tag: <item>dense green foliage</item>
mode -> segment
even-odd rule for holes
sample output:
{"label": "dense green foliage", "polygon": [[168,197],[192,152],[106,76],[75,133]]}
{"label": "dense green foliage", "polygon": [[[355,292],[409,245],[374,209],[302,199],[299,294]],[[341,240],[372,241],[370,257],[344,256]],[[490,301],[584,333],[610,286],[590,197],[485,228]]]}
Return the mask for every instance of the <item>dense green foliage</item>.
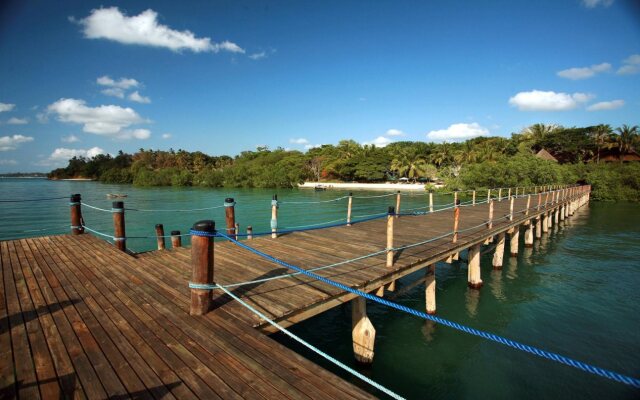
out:
{"label": "dense green foliage", "polygon": [[[480,137],[457,143],[394,142],[382,148],[371,145],[362,145],[352,140],[344,140],[335,145],[325,145],[303,152],[262,147],[254,151],[245,151],[233,158],[228,156],[209,156],[201,152],[146,150],[142,149],[132,155],[121,152],[115,157],[108,155],[99,155],[90,159],[72,158],[67,167],[54,170],[48,176],[53,179],[87,177],[110,183],[132,183],[139,186],[268,187],[294,187],[305,180],[324,181],[354,181],[367,182],[407,180],[417,182],[444,181],[449,189],[454,188],[465,189],[487,187],[522,186],[583,182],[594,185],[593,198],[604,200],[637,200],[640,196],[640,162],[623,163],[622,155],[633,154],[638,147],[638,128],[625,125],[615,131],[607,125],[581,128],[568,128],[536,124],[514,135],[510,139],[499,137]],[[534,155],[542,148],[554,156],[559,162],[543,159]],[[600,157],[605,154],[608,162],[600,162]]]}

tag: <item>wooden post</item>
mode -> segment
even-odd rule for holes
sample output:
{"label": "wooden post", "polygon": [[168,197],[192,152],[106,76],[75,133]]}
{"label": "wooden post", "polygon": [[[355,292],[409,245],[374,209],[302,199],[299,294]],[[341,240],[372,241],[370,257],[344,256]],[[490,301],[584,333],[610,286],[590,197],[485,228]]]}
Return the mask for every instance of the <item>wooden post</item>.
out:
{"label": "wooden post", "polygon": [[[213,235],[215,232],[215,222],[210,220],[202,220],[194,224],[191,231],[192,240],[191,255],[192,270],[191,283],[210,285],[214,283],[214,254]],[[207,313],[211,307],[212,297],[212,289],[198,289],[192,288],[191,292],[190,315],[203,315]]]}
{"label": "wooden post", "polygon": [[511,199],[511,195],[512,189],[510,188],[508,188],[508,198]]}
{"label": "wooden post", "polygon": [[247,226],[247,240],[251,240],[252,238],[252,226]]}
{"label": "wooden post", "polygon": [[498,201],[500,202],[502,199],[501,195],[502,191],[502,188],[497,189],[499,190],[498,193]]}
{"label": "wooden post", "polygon": [[519,232],[520,228],[519,226],[515,226],[512,231],[510,237],[510,253],[511,257],[517,257],[519,249]]}
{"label": "wooden post", "polygon": [[436,314],[436,275],[435,277],[436,264],[431,264],[426,267],[425,272],[425,292],[426,310],[427,314],[433,315]]}
{"label": "wooden post", "polygon": [[393,207],[389,207],[388,211],[387,226],[387,242],[386,251],[387,249],[386,258],[386,268],[392,268],[394,262],[393,239],[394,232],[393,229],[393,219],[395,213]]}
{"label": "wooden post", "polygon": [[548,233],[549,227],[549,221],[548,214],[546,211],[542,216],[542,232],[544,233]]}
{"label": "wooden post", "polygon": [[512,221],[513,221],[514,203],[514,197],[510,197],[510,207],[509,220]]}
{"label": "wooden post", "polygon": [[557,228],[557,226],[559,223],[559,213],[560,215],[559,208],[560,210],[559,206],[557,206],[554,211],[554,224],[555,224]]}
{"label": "wooden post", "polygon": [[468,253],[468,287],[475,289],[479,289],[483,283],[481,279],[480,260],[480,251],[481,245],[477,244],[469,248]]}
{"label": "wooden post", "polygon": [[542,236],[541,222],[541,218],[539,214],[536,218],[535,231],[535,235],[536,239],[540,239]]}
{"label": "wooden post", "polygon": [[517,198],[518,194],[518,189],[520,188],[516,187],[515,190],[515,195]]}
{"label": "wooden post", "polygon": [[84,233],[82,213],[81,210],[81,194],[74,194],[70,196],[70,219],[71,231],[72,235],[79,235]]}
{"label": "wooden post", "polygon": [[117,248],[122,251],[126,252],[126,240],[125,225],[124,204],[122,201],[112,202],[112,212],[114,227],[114,243]]}
{"label": "wooden post", "polygon": [[528,217],[529,213],[530,206],[531,200],[531,195],[529,194],[527,198],[527,201],[525,215],[527,215]]}
{"label": "wooden post", "polygon": [[489,202],[489,212],[487,226],[488,229],[492,229],[492,225],[494,212],[494,203],[491,199]]}
{"label": "wooden post", "polygon": [[234,198],[227,198],[224,200],[225,214],[226,228],[226,232],[227,236],[231,237],[237,240],[237,235],[238,233],[235,228],[235,204]]}
{"label": "wooden post", "polygon": [[492,263],[494,269],[502,269],[504,253],[505,241],[505,233],[503,232],[497,235],[497,242],[493,258]]}
{"label": "wooden post", "polygon": [[[458,232],[460,216],[460,212],[459,201],[455,204],[454,211],[454,217],[452,243],[456,243],[458,238]],[[455,253],[447,258],[445,262],[450,263],[454,260],[458,260],[459,258],[459,253]]]}
{"label": "wooden post", "polygon": [[430,213],[433,213],[434,209],[433,208],[433,192],[434,191],[430,190],[429,195],[429,209]]}
{"label": "wooden post", "polygon": [[163,250],[166,248],[165,244],[164,229],[163,224],[156,224],[155,227],[157,242],[157,246],[158,250]]}
{"label": "wooden post", "polygon": [[350,191],[348,198],[347,220],[347,226],[351,226],[352,209],[353,195]]}
{"label": "wooden post", "polygon": [[472,195],[472,205],[475,206],[476,204],[476,190],[473,190]]}
{"label": "wooden post", "polygon": [[487,202],[488,204],[491,198],[491,189],[488,189],[487,200]]}
{"label": "wooden post", "polygon": [[277,214],[278,206],[277,195],[273,195],[272,204],[271,226],[272,238],[277,238]]}
{"label": "wooden post", "polygon": [[529,248],[533,247],[534,238],[533,229],[533,223],[530,222],[527,226],[525,232],[524,242],[525,248]]}
{"label": "wooden post", "polygon": [[351,301],[352,311],[352,336],[354,356],[357,362],[364,364],[370,364],[373,362],[374,352],[374,348],[376,331],[366,313],[366,299],[362,297],[358,296]]}
{"label": "wooden post", "polygon": [[459,204],[458,199],[458,191],[456,191],[458,190],[454,191],[454,199],[453,203],[454,205],[458,205]]}
{"label": "wooden post", "polygon": [[538,210],[539,212],[541,205],[541,201],[542,197],[541,193],[538,193],[538,200],[536,210]]}
{"label": "wooden post", "polygon": [[174,230],[172,231],[171,232],[171,240],[172,248],[177,248],[182,247],[181,238],[181,232],[178,230]]}
{"label": "wooden post", "polygon": [[240,227],[239,223],[236,222],[234,225],[235,236],[235,240],[238,240],[240,232]]}
{"label": "wooden post", "polygon": [[401,192],[399,190],[397,191],[396,200],[395,217],[398,218],[400,213],[401,196]]}

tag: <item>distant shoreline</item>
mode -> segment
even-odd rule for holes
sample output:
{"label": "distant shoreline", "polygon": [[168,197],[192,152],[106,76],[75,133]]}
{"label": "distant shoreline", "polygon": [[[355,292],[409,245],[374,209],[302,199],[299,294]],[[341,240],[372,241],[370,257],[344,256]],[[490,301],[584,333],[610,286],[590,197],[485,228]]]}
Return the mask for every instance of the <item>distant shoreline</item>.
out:
{"label": "distant shoreline", "polygon": [[351,182],[353,183],[333,182],[305,182],[297,186],[300,188],[308,188],[312,189],[318,187],[329,189],[350,189],[373,190],[395,190],[418,191],[426,191],[426,184],[398,183],[359,183]]}

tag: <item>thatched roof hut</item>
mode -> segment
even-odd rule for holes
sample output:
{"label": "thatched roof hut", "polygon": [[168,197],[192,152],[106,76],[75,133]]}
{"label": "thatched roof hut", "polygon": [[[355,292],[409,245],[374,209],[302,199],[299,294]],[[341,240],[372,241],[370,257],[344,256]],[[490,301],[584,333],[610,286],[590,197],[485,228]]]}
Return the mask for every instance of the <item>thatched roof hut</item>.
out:
{"label": "thatched roof hut", "polygon": [[542,149],[536,153],[535,156],[542,159],[555,162],[558,162],[558,160],[552,155],[547,151],[544,149]]}

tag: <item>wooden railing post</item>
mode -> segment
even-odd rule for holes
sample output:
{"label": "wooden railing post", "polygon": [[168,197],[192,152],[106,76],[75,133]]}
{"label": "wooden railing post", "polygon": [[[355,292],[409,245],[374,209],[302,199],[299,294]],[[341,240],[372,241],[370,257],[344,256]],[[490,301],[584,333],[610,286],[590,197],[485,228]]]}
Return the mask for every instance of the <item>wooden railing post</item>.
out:
{"label": "wooden railing post", "polygon": [[[205,285],[210,285],[214,283],[214,255],[213,236],[215,233],[215,222],[210,220],[204,220],[195,223],[192,228],[191,233],[192,240],[191,255],[192,270],[191,283]],[[203,315],[207,313],[211,307],[212,297],[212,289],[207,289],[191,288],[191,292],[190,315]]]}
{"label": "wooden railing post", "polygon": [[498,201],[501,202],[502,198],[501,193],[502,195],[502,188],[499,188],[498,191]]}
{"label": "wooden railing post", "polygon": [[527,197],[527,201],[525,215],[529,216],[529,212],[531,200],[531,196],[530,193]]}
{"label": "wooden railing post", "polygon": [[489,213],[488,217],[487,226],[488,229],[492,229],[493,218],[494,212],[494,204],[493,200],[490,200],[489,203]]}
{"label": "wooden railing post", "polygon": [[112,202],[112,212],[114,227],[114,243],[117,248],[122,251],[126,253],[126,240],[125,219],[125,215],[124,204],[122,201]]}
{"label": "wooden railing post", "polygon": [[70,196],[70,225],[72,235],[79,235],[84,233],[83,221],[82,217],[81,206],[81,194],[74,194]]}
{"label": "wooden railing post", "polygon": [[239,232],[236,231],[235,212],[235,202],[234,198],[226,198],[224,201],[225,212],[226,232],[228,236],[232,237],[237,240]]}
{"label": "wooden railing post", "polygon": [[163,250],[166,248],[165,244],[164,229],[163,224],[156,224],[155,227],[157,242],[157,246],[158,250]]}
{"label": "wooden railing post", "polygon": [[510,197],[510,205],[509,220],[512,221],[513,221],[514,215],[513,216],[514,210],[514,197]]}
{"label": "wooden railing post", "polygon": [[[452,243],[456,243],[458,239],[458,233],[460,217],[459,199],[455,204],[453,209],[454,213],[453,217],[454,221],[453,222],[453,228]],[[451,263],[454,260],[459,260],[459,253],[457,252],[448,257],[446,260],[447,263]]]}
{"label": "wooden railing post", "polygon": [[430,189],[429,194],[429,209],[430,213],[433,213],[434,209],[433,196],[433,191],[434,190]]}
{"label": "wooden railing post", "polygon": [[277,224],[278,204],[277,195],[273,195],[272,204],[271,225],[272,238],[277,238]]}
{"label": "wooden railing post", "polygon": [[458,190],[455,190],[454,193],[454,199],[453,204],[455,205],[459,204],[458,199]]}
{"label": "wooden railing post", "polygon": [[172,248],[177,248],[182,247],[181,238],[181,232],[178,230],[174,230],[172,231],[171,232],[171,240]]}
{"label": "wooden railing post", "polygon": [[398,189],[397,193],[396,198],[395,217],[398,218],[400,213],[401,195],[401,193]]}
{"label": "wooden railing post", "polygon": [[472,195],[472,205],[475,206],[476,204],[476,190],[473,190]]}
{"label": "wooden railing post", "polygon": [[488,204],[491,198],[491,189],[488,189],[487,198],[487,202]]}
{"label": "wooden railing post", "polygon": [[393,240],[394,232],[394,216],[395,212],[394,207],[388,207],[387,229],[386,264],[387,267],[390,268],[393,266],[394,260]]}
{"label": "wooden railing post", "polygon": [[511,197],[512,189],[510,188],[508,188],[508,198],[511,199]]}
{"label": "wooden railing post", "polygon": [[252,238],[253,231],[252,226],[247,226],[247,240],[251,240]]}
{"label": "wooden railing post", "polygon": [[352,210],[353,194],[354,193],[350,192],[348,198],[347,220],[347,226],[351,226]]}

